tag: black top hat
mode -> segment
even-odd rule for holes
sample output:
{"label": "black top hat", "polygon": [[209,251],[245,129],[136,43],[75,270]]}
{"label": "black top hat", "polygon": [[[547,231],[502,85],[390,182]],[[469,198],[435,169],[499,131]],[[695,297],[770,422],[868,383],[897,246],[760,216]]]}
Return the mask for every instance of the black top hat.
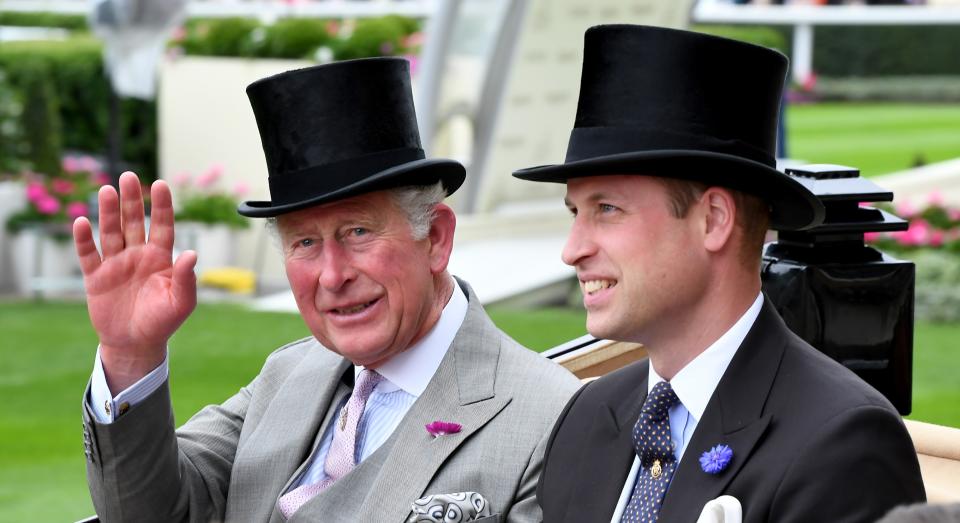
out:
{"label": "black top hat", "polygon": [[237,208],[240,214],[252,217],[271,217],[308,207],[372,191],[402,186],[427,185],[441,181],[448,196],[459,188],[465,178],[465,169],[459,162],[446,159],[426,159],[421,146],[410,86],[409,63],[401,58],[373,58],[333,63],[286,72],[254,82],[246,90],[256,118],[267,163],[271,201],[246,201]]}
{"label": "black top hat", "polygon": [[612,174],[644,174],[693,180],[755,194],[771,204],[771,224],[777,229],[803,229],[823,221],[823,205],[802,183],[776,170],[775,149],[779,106],[787,65],[786,57],[773,50],[733,40],[680,30],[630,25],[604,25],[586,30],[583,67],[577,115],[564,164],[526,168],[513,173],[519,179],[564,183],[568,178]]}

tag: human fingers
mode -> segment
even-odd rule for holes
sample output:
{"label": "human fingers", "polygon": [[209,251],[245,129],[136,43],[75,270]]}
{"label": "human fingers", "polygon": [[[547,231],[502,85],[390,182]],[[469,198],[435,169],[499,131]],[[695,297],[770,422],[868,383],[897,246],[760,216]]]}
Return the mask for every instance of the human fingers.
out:
{"label": "human fingers", "polygon": [[98,193],[99,223],[100,243],[104,259],[119,253],[123,249],[124,241],[121,230],[119,207],[119,197],[113,186],[106,185],[101,187]]}
{"label": "human fingers", "polygon": [[171,193],[169,187],[164,181],[158,180],[151,185],[151,214],[149,243],[168,251],[172,251],[174,243],[174,216]]}
{"label": "human fingers", "polygon": [[180,254],[173,265],[172,280],[173,290],[175,295],[191,304],[191,309],[195,305],[196,297],[196,276],[194,272],[194,267],[197,260],[197,255],[195,251],[187,250]]}
{"label": "human fingers", "polygon": [[73,234],[76,251],[79,259],[80,267],[84,275],[88,276],[94,272],[101,264],[101,259],[93,238],[92,229],[89,220],[85,217],[79,217],[73,223]]}
{"label": "human fingers", "polygon": [[127,247],[141,245],[145,242],[144,219],[144,206],[139,179],[136,174],[128,171],[123,173],[119,179],[121,218],[123,237]]}

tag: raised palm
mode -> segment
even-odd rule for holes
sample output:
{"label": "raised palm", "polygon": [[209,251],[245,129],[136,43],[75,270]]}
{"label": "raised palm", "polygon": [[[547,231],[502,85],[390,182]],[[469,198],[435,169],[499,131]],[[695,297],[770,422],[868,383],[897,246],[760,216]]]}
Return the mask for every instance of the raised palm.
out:
{"label": "raised palm", "polygon": [[169,188],[164,182],[156,182],[151,189],[152,208],[149,241],[145,241],[143,201],[138,178],[132,172],[121,175],[119,198],[113,187],[103,187],[99,194],[101,255],[97,250],[89,221],[82,218],[74,222],[74,237],[86,288],[88,309],[92,324],[100,339],[101,356],[111,389],[124,388],[150,371],[163,360],[167,341],[193,310],[196,303],[196,288],[193,270],[197,255],[189,251],[182,254],[174,264],[172,257],[174,234],[172,200]]}

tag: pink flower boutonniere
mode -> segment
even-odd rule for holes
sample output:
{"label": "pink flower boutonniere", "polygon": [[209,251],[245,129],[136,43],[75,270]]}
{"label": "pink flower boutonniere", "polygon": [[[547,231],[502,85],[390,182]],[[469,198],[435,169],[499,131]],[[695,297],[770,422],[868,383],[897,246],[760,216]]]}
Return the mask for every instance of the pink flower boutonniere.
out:
{"label": "pink flower boutonniere", "polygon": [[435,421],[425,425],[425,427],[428,433],[435,438],[446,435],[453,434],[460,432],[463,426],[457,423],[441,421]]}

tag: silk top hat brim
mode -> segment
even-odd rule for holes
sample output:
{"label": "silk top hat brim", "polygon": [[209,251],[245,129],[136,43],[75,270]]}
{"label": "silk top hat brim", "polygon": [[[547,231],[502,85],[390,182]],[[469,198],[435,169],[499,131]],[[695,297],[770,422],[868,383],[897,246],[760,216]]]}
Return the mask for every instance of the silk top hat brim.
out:
{"label": "silk top hat brim", "polygon": [[585,35],[583,67],[577,113],[564,163],[527,168],[512,173],[517,178],[534,181],[564,183],[570,178],[618,174],[659,176],[697,181],[712,186],[721,186],[756,195],[771,205],[771,227],[780,230],[805,229],[823,221],[824,206],[804,184],[776,169],[775,149],[780,100],[787,67],[787,58],[776,51],[738,41],[685,31],[645,26],[609,25],[590,28]]}
{"label": "silk top hat brim", "polygon": [[270,217],[374,191],[406,186],[422,186],[441,182],[447,195],[456,191],[464,181],[466,169],[458,162],[446,159],[427,159],[421,146],[410,85],[409,63],[401,58],[373,58],[339,62],[287,72],[260,80],[248,86],[247,92],[256,119],[267,164],[270,201],[245,201],[237,208],[240,214],[251,217]]}

